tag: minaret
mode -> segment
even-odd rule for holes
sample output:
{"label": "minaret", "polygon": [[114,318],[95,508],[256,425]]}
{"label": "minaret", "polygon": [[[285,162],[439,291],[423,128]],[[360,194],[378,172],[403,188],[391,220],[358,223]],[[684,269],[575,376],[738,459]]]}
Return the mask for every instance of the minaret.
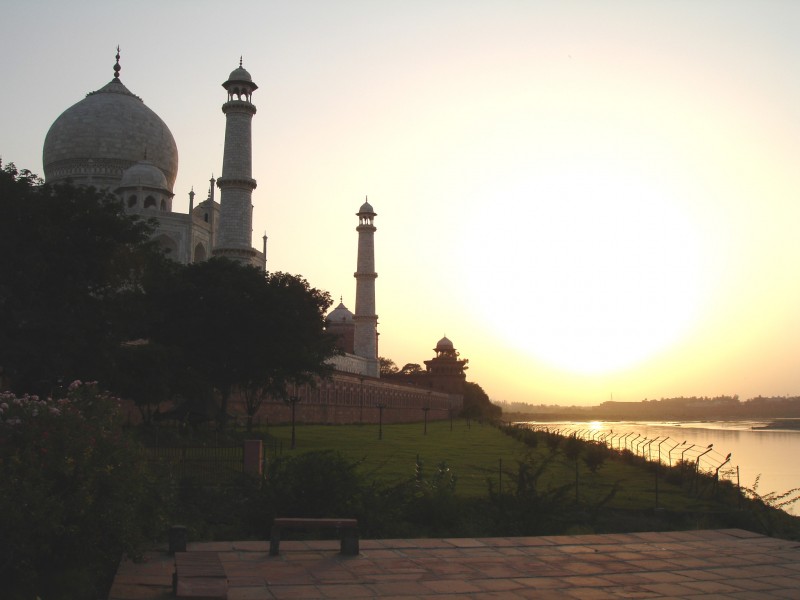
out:
{"label": "minaret", "polygon": [[357,271],[353,274],[357,281],[355,313],[354,354],[367,359],[367,369],[365,375],[379,377],[379,368],[377,348],[377,325],[378,317],[375,313],[375,280],[378,276],[375,271],[374,248],[374,233],[376,229],[372,222],[376,214],[371,206],[366,200],[357,213],[359,224],[356,230],[358,234],[358,244]]}
{"label": "minaret", "polygon": [[259,87],[252,81],[250,74],[242,67],[241,58],[239,67],[232,72],[223,86],[228,91],[228,100],[221,108],[226,117],[226,126],[222,174],[216,183],[220,190],[220,214],[217,243],[213,251],[214,256],[223,256],[242,263],[263,268],[263,259],[252,246],[252,193],[257,184],[252,177],[252,140],[251,123],[257,108],[251,102],[252,93]]}

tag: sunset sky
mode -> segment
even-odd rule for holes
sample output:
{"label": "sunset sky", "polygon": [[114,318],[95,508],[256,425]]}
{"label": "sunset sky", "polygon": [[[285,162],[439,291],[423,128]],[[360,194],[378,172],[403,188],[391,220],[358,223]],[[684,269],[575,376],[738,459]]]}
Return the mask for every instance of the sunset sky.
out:
{"label": "sunset sky", "polygon": [[186,212],[190,187],[205,199],[209,178],[220,174],[223,150],[225,81],[241,57],[259,88],[254,95],[254,245],[268,234],[268,269],[300,274],[354,310],[357,210],[367,195],[375,210],[379,353],[401,364],[429,359],[436,341],[446,334],[469,362],[468,380],[480,383],[494,401],[572,404],[678,396],[800,395],[800,1],[655,1],[413,0],[208,2],[192,0],[5,2],[0,29],[0,158],[42,174],[41,149],[47,130],[60,113],[112,79],[116,44],[121,45],[121,80],[167,123],[176,139],[180,158],[174,209]]}

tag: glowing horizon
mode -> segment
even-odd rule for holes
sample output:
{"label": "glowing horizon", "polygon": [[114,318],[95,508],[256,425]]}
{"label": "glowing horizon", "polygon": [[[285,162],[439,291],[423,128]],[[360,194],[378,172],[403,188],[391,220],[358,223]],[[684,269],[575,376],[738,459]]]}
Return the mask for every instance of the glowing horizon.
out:
{"label": "glowing horizon", "polygon": [[[366,194],[374,207],[380,354],[400,364],[426,361],[444,331],[469,363],[468,379],[482,385],[494,400],[578,404],[686,395],[800,395],[800,276],[796,227],[800,220],[800,81],[796,76],[800,47],[793,25],[800,19],[800,4],[775,2],[518,2],[474,3],[312,2],[244,4],[236,9],[237,36],[206,36],[221,25],[218,5],[197,3],[188,32],[184,5],[153,6],[120,19],[120,8],[94,1],[72,6],[27,2],[24,8],[35,29],[0,25],[7,60],[0,68],[12,91],[2,97],[2,160],[41,173],[41,149],[47,129],[61,112],[111,79],[115,45],[121,45],[121,80],[168,124],[181,154],[174,207],[185,213],[191,186],[202,201],[211,173],[219,174],[222,159],[224,80],[240,58],[259,86],[254,96],[254,246],[268,233],[268,269],[297,273],[354,309],[357,210]],[[86,35],[62,43],[63,32],[79,22]]]}

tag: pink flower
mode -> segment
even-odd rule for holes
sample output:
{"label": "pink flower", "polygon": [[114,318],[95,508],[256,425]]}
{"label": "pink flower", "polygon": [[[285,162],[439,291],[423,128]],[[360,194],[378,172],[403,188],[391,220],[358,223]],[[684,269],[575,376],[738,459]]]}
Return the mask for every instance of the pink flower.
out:
{"label": "pink flower", "polygon": [[79,380],[74,380],[68,387],[68,391],[73,391],[80,387],[83,383]]}

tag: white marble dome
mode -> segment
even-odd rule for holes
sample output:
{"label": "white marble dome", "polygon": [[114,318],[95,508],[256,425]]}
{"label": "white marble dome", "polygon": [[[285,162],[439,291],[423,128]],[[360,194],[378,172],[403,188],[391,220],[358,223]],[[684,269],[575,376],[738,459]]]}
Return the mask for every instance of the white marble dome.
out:
{"label": "white marble dome", "polygon": [[120,181],[119,188],[149,188],[167,191],[169,190],[169,186],[165,176],[161,170],[149,161],[141,161],[125,170]]}
{"label": "white marble dome", "polygon": [[73,183],[113,189],[118,186],[125,170],[146,158],[164,174],[168,191],[172,191],[178,169],[178,155],[176,143],[167,125],[141,99],[130,92],[116,77],[101,89],[91,93],[62,113],[51,126],[46,137],[43,150],[43,161],[45,180],[50,183],[71,179]]}
{"label": "white marble dome", "polygon": [[353,323],[353,313],[346,308],[344,304],[341,301],[336,308],[327,315],[326,321],[330,323]]}

